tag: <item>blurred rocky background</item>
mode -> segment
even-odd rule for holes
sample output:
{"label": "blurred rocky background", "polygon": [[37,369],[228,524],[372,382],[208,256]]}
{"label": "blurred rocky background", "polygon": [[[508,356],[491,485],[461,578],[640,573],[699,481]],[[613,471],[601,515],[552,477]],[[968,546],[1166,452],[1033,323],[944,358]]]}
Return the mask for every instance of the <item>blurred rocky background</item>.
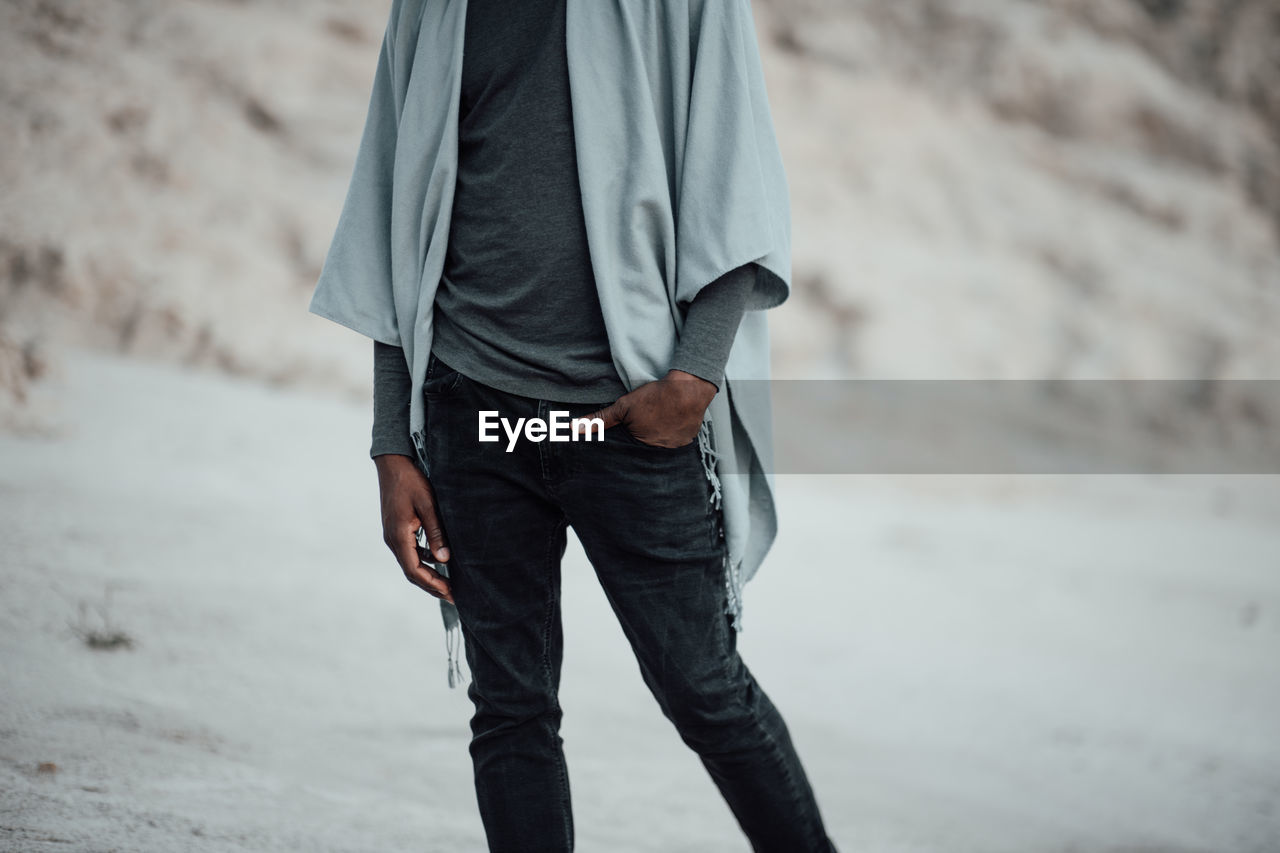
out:
{"label": "blurred rocky background", "polygon": [[[1280,363],[1280,0],[756,0],[753,6],[794,205],[794,295],[772,315],[776,375],[785,377],[1076,378],[1278,378]],[[305,311],[341,206],[362,123],[387,4],[337,0],[1,0],[0,28],[0,393],[11,416],[66,343],[364,395],[371,379],[366,340]]]}

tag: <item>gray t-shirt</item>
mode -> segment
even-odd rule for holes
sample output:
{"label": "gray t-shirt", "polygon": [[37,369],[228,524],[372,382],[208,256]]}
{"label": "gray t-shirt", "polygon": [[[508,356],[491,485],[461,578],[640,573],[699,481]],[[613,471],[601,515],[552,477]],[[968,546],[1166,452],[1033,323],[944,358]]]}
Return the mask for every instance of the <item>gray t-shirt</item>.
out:
{"label": "gray t-shirt", "polygon": [[505,391],[550,399],[584,402],[615,398],[626,391],[613,365],[590,260],[577,171],[565,38],[566,0],[468,0],[459,110],[458,167],[447,254],[435,301],[433,349],[441,359],[472,378]]}

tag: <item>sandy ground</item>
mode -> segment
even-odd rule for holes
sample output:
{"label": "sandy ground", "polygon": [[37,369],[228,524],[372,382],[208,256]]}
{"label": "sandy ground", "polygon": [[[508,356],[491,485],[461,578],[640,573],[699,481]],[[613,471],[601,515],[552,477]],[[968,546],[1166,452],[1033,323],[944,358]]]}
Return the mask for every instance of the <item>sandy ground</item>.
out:
{"label": "sandy ground", "polygon": [[[445,684],[443,635],[436,605],[405,582],[380,541],[374,468],[367,458],[368,410],[334,397],[72,351],[64,372],[37,387],[45,430],[0,437],[0,848],[16,850],[466,851],[484,849],[467,757],[469,699]],[[1264,853],[1280,849],[1280,485],[1275,478],[1009,477],[785,477],[780,477],[782,536],[747,591],[743,655],[787,718],[841,851],[980,853]],[[582,851],[740,851],[748,848],[702,767],[656,708],[577,543],[572,541],[565,568],[564,732]],[[136,642],[132,648],[95,652],[77,634],[102,625],[101,610]]]}

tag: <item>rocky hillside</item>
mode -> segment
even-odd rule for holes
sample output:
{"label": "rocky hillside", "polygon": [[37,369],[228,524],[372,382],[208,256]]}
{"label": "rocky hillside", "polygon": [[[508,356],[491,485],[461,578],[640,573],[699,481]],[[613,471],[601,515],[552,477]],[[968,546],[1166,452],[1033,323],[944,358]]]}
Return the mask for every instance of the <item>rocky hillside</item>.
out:
{"label": "rocky hillside", "polygon": [[1280,304],[1280,91],[1266,83],[1280,78],[1280,2],[1193,3],[1107,0],[910,0],[774,0],[755,7],[769,49],[770,91],[787,158],[795,203],[798,305],[775,326],[787,375],[811,375],[818,364],[834,375],[1046,377],[1274,377],[1280,374],[1280,338],[1273,333]]}
{"label": "rocky hillside", "polygon": [[[1277,377],[1280,361],[1280,89],[1278,0],[758,0],[753,4],[794,203],[795,295],[773,318],[778,373],[785,376],[1076,377]],[[294,383],[368,391],[367,341],[305,311],[349,178],[387,6],[346,0],[95,0],[2,0],[0,9],[0,378],[12,401],[68,341]]]}

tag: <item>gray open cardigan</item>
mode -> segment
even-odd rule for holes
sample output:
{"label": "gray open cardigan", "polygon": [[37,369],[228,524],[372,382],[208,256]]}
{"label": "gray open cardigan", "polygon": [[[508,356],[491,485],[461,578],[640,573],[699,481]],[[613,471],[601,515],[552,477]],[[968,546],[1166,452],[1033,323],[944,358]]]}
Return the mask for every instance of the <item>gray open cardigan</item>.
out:
{"label": "gray open cardigan", "polygon": [[[726,364],[725,381],[710,406],[699,439],[723,514],[728,558],[727,605],[736,629],[742,629],[741,587],[754,575],[776,536],[770,400],[764,381],[770,375],[766,310],[782,303],[791,291],[790,207],[786,175],[771,119],[750,0],[568,0],[566,38],[577,160],[590,257],[616,370],[629,390],[666,374],[683,322],[676,302],[690,302],[700,289],[738,266],[755,261],[758,275]],[[308,311],[404,350],[413,380],[409,427],[422,469],[431,473],[424,440],[425,406],[421,391],[432,340],[432,310],[447,248],[458,152],[458,118],[466,0],[392,0],[366,121],[346,199]],[[441,600],[452,687],[460,636],[456,607]]]}

